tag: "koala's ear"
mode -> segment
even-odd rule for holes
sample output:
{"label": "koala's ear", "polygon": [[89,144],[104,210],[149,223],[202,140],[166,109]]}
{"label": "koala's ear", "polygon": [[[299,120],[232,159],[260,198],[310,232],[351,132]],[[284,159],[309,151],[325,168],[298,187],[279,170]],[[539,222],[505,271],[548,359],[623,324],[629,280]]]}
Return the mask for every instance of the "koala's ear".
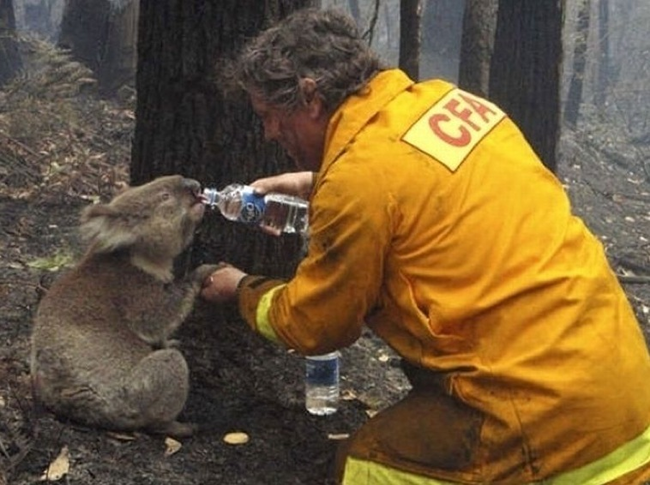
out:
{"label": "koala's ear", "polygon": [[92,252],[107,253],[133,245],[137,241],[133,229],[129,230],[128,225],[125,224],[119,211],[107,204],[97,204],[87,207],[82,211],[80,220],[81,220],[80,230],[82,238],[92,246]]}
{"label": "koala's ear", "polygon": [[116,216],[117,212],[114,208],[107,204],[100,203],[100,204],[91,205],[83,209],[80,216],[81,224],[84,224],[92,219],[96,217],[105,216]]}

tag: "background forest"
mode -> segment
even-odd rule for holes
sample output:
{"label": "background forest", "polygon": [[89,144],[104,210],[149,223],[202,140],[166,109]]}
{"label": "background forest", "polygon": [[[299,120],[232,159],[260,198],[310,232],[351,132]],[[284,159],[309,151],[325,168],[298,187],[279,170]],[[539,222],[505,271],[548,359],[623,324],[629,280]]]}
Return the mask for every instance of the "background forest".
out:
{"label": "background forest", "polygon": [[[650,282],[650,165],[650,54],[650,3],[645,0],[339,0],[308,1],[189,0],[0,0],[0,437],[0,484],[30,485],[42,479],[77,484],[329,484],[328,474],[338,439],[352,432],[370,415],[395,401],[408,389],[394,354],[369,332],[343,353],[343,403],[338,414],[324,419],[307,415],[302,402],[302,358],[267,344],[247,331],[231,308],[198,308],[179,336],[192,373],[192,392],[184,417],[202,424],[202,433],[180,444],[145,435],[116,435],[61,422],[33,404],[30,391],[28,358],[31,321],[39,300],[55,277],[71,265],[81,252],[76,232],[78,213],[87,204],[108,199],[128,183],[140,183],[162,173],[183,172],[207,185],[220,186],[290,169],[291,165],[277,147],[263,143],[260,126],[244,99],[225,99],[219,88],[219,65],[248,37],[291,10],[315,3],[347,9],[387,64],[400,66],[416,79],[441,77],[500,103],[519,124],[548,165],[562,179],[578,213],[602,241],[634,307],[645,334],[649,336]],[[289,276],[298,260],[300,241],[289,237],[278,240],[213,216],[207,217],[194,247],[179,263],[180,268],[224,258],[251,270]],[[246,445],[232,446],[221,439],[231,431],[244,431],[251,439]]]}

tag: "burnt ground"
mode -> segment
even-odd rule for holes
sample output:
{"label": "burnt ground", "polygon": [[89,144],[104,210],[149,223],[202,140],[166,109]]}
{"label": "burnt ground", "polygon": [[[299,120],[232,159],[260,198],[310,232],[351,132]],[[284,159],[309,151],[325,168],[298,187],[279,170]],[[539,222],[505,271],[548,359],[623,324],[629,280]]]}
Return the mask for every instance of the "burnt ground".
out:
{"label": "burnt ground", "polygon": [[[201,431],[195,436],[182,441],[180,450],[169,456],[165,437],[140,434],[114,434],[60,421],[34,404],[30,393],[28,360],[30,326],[39,300],[54,279],[65,268],[59,266],[79,251],[75,229],[78,212],[89,201],[70,196],[56,201],[24,200],[0,195],[0,290],[1,294],[0,357],[0,463],[12,484],[34,484],[65,446],[68,451],[69,470],[62,483],[107,485],[120,484],[328,484],[327,478],[338,438],[353,431],[375,410],[396,399],[405,389],[405,383],[394,356],[381,343],[369,336],[343,352],[342,389],[345,398],[338,413],[330,417],[311,417],[303,408],[303,359],[265,341],[248,330],[231,307],[216,308],[202,303],[177,336],[191,369],[192,391],[181,419],[198,423]],[[228,445],[222,440],[225,434],[236,431],[248,434],[249,442],[242,445]]]}
{"label": "burnt ground", "polygon": [[[192,372],[192,390],[182,418],[200,424],[200,433],[180,443],[180,449],[170,452],[165,437],[140,434],[114,434],[58,420],[34,404],[30,392],[28,359],[31,322],[40,298],[54,279],[79,253],[76,226],[78,212],[95,194],[113,190],[126,179],[126,164],[133,117],[128,109],[104,104],[96,105],[71,129],[56,129],[58,138],[43,136],[32,141],[4,132],[0,115],[0,349],[0,481],[18,485],[35,484],[63,449],[68,458],[58,462],[69,466],[60,482],[80,485],[181,484],[186,485],[231,484],[330,484],[328,477],[338,439],[359,427],[371,414],[395,401],[408,389],[395,355],[369,332],[342,354],[342,400],[339,412],[331,417],[308,416],[303,406],[303,359],[270,344],[250,332],[230,308],[215,308],[201,303],[178,336]],[[650,186],[642,147],[633,147],[624,136],[592,129],[589,133],[564,133],[558,170],[577,211],[602,240],[614,269],[620,276],[646,335],[649,328],[650,276]],[[234,431],[247,433],[249,442],[237,445],[227,444],[223,436]]]}
{"label": "burnt ground", "polygon": [[[375,410],[396,399],[405,389],[405,382],[393,356],[381,343],[369,336],[342,353],[342,390],[345,398],[338,413],[330,417],[315,417],[307,414],[303,406],[303,359],[266,342],[249,331],[231,308],[213,308],[202,304],[180,332],[181,348],[188,360],[192,376],[192,391],[182,418],[198,423],[202,430],[194,437],[182,441],[182,448],[173,455],[167,455],[165,437],[140,434],[117,435],[60,421],[35,405],[30,395],[28,362],[30,325],[40,297],[59,272],[57,254],[63,261],[70,247],[76,244],[75,226],[79,208],[89,202],[72,199],[52,204],[1,198],[0,239],[3,249],[0,259],[0,286],[2,293],[0,339],[0,463],[6,467],[12,484],[34,484],[64,446],[68,448],[70,468],[64,483],[109,485],[116,484],[326,484],[338,436],[352,432]],[[246,432],[250,439],[245,445],[229,445],[223,442],[224,435],[236,431]]]}
{"label": "burnt ground", "polygon": [[[0,91],[0,484],[35,484],[42,478],[54,479],[64,463],[62,483],[103,485],[156,484],[326,484],[338,441],[356,429],[373,413],[398,399],[408,388],[393,352],[370,334],[342,353],[342,400],[339,412],[329,417],[313,417],[304,410],[303,359],[272,345],[250,331],[231,307],[218,307],[200,303],[177,336],[191,369],[192,389],[181,419],[199,424],[199,434],[170,446],[165,437],[142,434],[115,434],[58,420],[32,400],[29,379],[29,339],[32,322],[39,301],[56,277],[80,256],[81,250],[76,230],[79,210],[98,197],[106,201],[128,180],[128,160],[134,124],[131,98],[109,103],[81,91],[88,81],[84,72],[68,77],[57,96],[49,96],[53,89],[46,76],[33,78]],[[223,436],[233,432],[245,432],[250,441],[240,445],[226,444]],[[67,458],[55,461],[63,449]]]}

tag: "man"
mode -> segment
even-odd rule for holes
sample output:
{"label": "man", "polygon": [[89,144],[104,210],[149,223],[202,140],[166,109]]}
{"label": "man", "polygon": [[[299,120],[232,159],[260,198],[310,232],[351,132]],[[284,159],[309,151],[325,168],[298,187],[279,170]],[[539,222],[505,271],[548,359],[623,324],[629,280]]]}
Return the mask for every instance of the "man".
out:
{"label": "man", "polygon": [[345,445],[338,475],[343,484],[439,484],[458,483],[639,484],[650,477],[650,360],[640,328],[599,242],[572,212],[560,182],[544,167],[512,121],[498,106],[439,80],[416,84],[401,71],[384,69],[360,37],[351,19],[334,11],[304,10],[293,14],[252,41],[237,60],[237,77],[263,122],[267,139],[280,142],[302,171],[259,180],[253,183],[261,193],[273,190],[310,197],[310,229],[308,253],[289,282],[251,275],[231,266],[216,271],[206,283],[202,296],[218,303],[236,298],[242,315],[255,331],[303,354],[320,354],[352,344],[366,324],[402,356],[413,388],[405,399],[368,421]]}

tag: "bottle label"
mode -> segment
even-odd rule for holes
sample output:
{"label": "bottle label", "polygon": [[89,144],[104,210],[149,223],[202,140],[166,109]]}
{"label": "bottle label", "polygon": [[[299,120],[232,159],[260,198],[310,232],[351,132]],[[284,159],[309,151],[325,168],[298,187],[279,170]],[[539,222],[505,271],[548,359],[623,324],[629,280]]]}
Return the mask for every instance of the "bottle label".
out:
{"label": "bottle label", "polygon": [[323,386],[332,386],[337,384],[339,379],[339,361],[337,357],[334,357],[329,360],[314,360],[307,358],[306,361],[306,381],[308,385]]}
{"label": "bottle label", "polygon": [[256,195],[253,190],[244,190],[242,194],[242,201],[241,210],[238,219],[240,221],[247,224],[255,224],[259,223],[265,210],[265,205],[264,197]]}

